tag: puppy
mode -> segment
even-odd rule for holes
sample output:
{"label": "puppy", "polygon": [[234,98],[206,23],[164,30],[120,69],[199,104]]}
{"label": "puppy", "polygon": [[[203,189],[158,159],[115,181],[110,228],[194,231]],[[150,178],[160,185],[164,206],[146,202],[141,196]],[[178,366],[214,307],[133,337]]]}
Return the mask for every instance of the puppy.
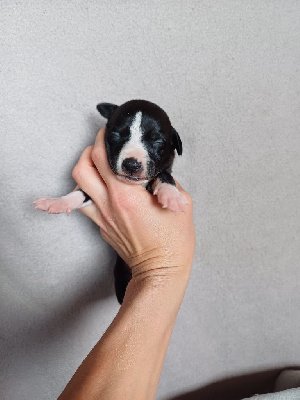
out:
{"label": "puppy", "polygon": [[[175,212],[183,211],[188,201],[178,190],[171,174],[172,165],[174,160],[176,150],[178,155],[182,155],[182,143],[178,133],[172,126],[166,112],[155,104],[144,100],[131,100],[120,106],[108,103],[100,103],[97,108],[101,115],[107,119],[105,135],[105,143],[109,165],[119,179],[131,184],[142,184],[148,191],[157,196],[157,200],[163,207]],[[46,211],[51,214],[64,213],[70,214],[72,210],[91,204],[92,199],[80,189],[59,198],[40,198],[34,202],[36,209]],[[131,273],[125,262],[118,256],[114,272],[116,293],[119,302],[122,303],[127,285],[131,278]]]}

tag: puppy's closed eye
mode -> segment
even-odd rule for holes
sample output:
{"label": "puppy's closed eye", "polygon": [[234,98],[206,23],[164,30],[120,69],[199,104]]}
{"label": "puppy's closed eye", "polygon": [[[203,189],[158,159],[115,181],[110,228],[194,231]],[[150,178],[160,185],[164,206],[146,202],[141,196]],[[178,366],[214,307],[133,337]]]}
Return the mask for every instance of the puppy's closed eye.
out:
{"label": "puppy's closed eye", "polygon": [[154,146],[161,146],[165,144],[166,142],[166,141],[160,138],[161,139],[156,139],[153,143]]}
{"label": "puppy's closed eye", "polygon": [[116,131],[112,131],[114,132],[111,132],[110,136],[112,137],[110,138],[116,140],[120,139],[120,132]]}

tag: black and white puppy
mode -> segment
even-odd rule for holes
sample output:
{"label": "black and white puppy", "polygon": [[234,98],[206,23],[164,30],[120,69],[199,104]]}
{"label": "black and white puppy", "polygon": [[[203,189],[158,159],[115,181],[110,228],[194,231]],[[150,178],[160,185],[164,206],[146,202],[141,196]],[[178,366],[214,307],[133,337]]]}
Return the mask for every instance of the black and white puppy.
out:
{"label": "black and white puppy", "polygon": [[[131,100],[120,106],[108,103],[100,103],[97,108],[101,115],[107,119],[105,135],[105,144],[110,167],[117,177],[127,183],[144,185],[148,191],[157,196],[158,201],[163,207],[175,212],[183,211],[188,201],[178,190],[171,174],[172,166],[176,150],[178,154],[182,155],[182,143],[179,135],[173,127],[165,111],[155,104],[144,100]],[[34,202],[36,209],[47,211],[51,214],[64,213],[70,214],[72,210],[83,207],[91,203],[90,197],[80,189],[59,198],[41,198]],[[115,284],[118,300],[122,303],[127,285],[132,276],[129,269],[122,259],[118,257],[115,269]]]}

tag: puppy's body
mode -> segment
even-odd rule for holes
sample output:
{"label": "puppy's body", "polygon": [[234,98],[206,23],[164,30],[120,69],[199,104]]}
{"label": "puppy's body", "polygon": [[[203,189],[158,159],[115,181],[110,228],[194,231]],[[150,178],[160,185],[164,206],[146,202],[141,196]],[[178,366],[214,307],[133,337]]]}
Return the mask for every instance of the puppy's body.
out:
{"label": "puppy's body", "polygon": [[[118,178],[127,183],[144,185],[148,191],[156,195],[159,203],[164,207],[176,212],[183,211],[185,206],[188,202],[184,196],[177,190],[171,171],[176,149],[178,154],[182,155],[182,145],[179,135],[172,126],[166,113],[159,107],[153,103],[142,100],[132,100],[120,106],[108,103],[102,103],[97,106],[98,112],[107,119],[105,139],[108,161],[112,170]],[[37,209],[54,213],[69,213],[74,209],[83,207],[91,203],[90,197],[80,189],[60,198],[41,198],[34,202]],[[122,259],[118,257],[115,269],[115,284],[118,301],[122,303],[127,284],[131,277],[130,271]]]}

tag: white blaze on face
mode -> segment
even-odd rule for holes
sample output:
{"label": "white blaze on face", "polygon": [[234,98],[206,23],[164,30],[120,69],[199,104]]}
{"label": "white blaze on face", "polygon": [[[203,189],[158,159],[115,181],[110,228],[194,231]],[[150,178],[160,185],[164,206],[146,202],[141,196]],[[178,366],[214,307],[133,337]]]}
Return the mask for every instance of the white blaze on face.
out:
{"label": "white blaze on face", "polygon": [[130,158],[132,157],[138,160],[138,162],[142,162],[143,170],[141,173],[142,176],[147,176],[147,165],[149,157],[148,158],[148,153],[142,142],[142,134],[143,134],[141,126],[142,116],[142,112],[140,111],[135,114],[135,115],[131,124],[130,129],[130,136],[128,141],[121,150],[117,163],[117,172],[122,175],[124,173],[122,170],[122,163],[126,158]]}

